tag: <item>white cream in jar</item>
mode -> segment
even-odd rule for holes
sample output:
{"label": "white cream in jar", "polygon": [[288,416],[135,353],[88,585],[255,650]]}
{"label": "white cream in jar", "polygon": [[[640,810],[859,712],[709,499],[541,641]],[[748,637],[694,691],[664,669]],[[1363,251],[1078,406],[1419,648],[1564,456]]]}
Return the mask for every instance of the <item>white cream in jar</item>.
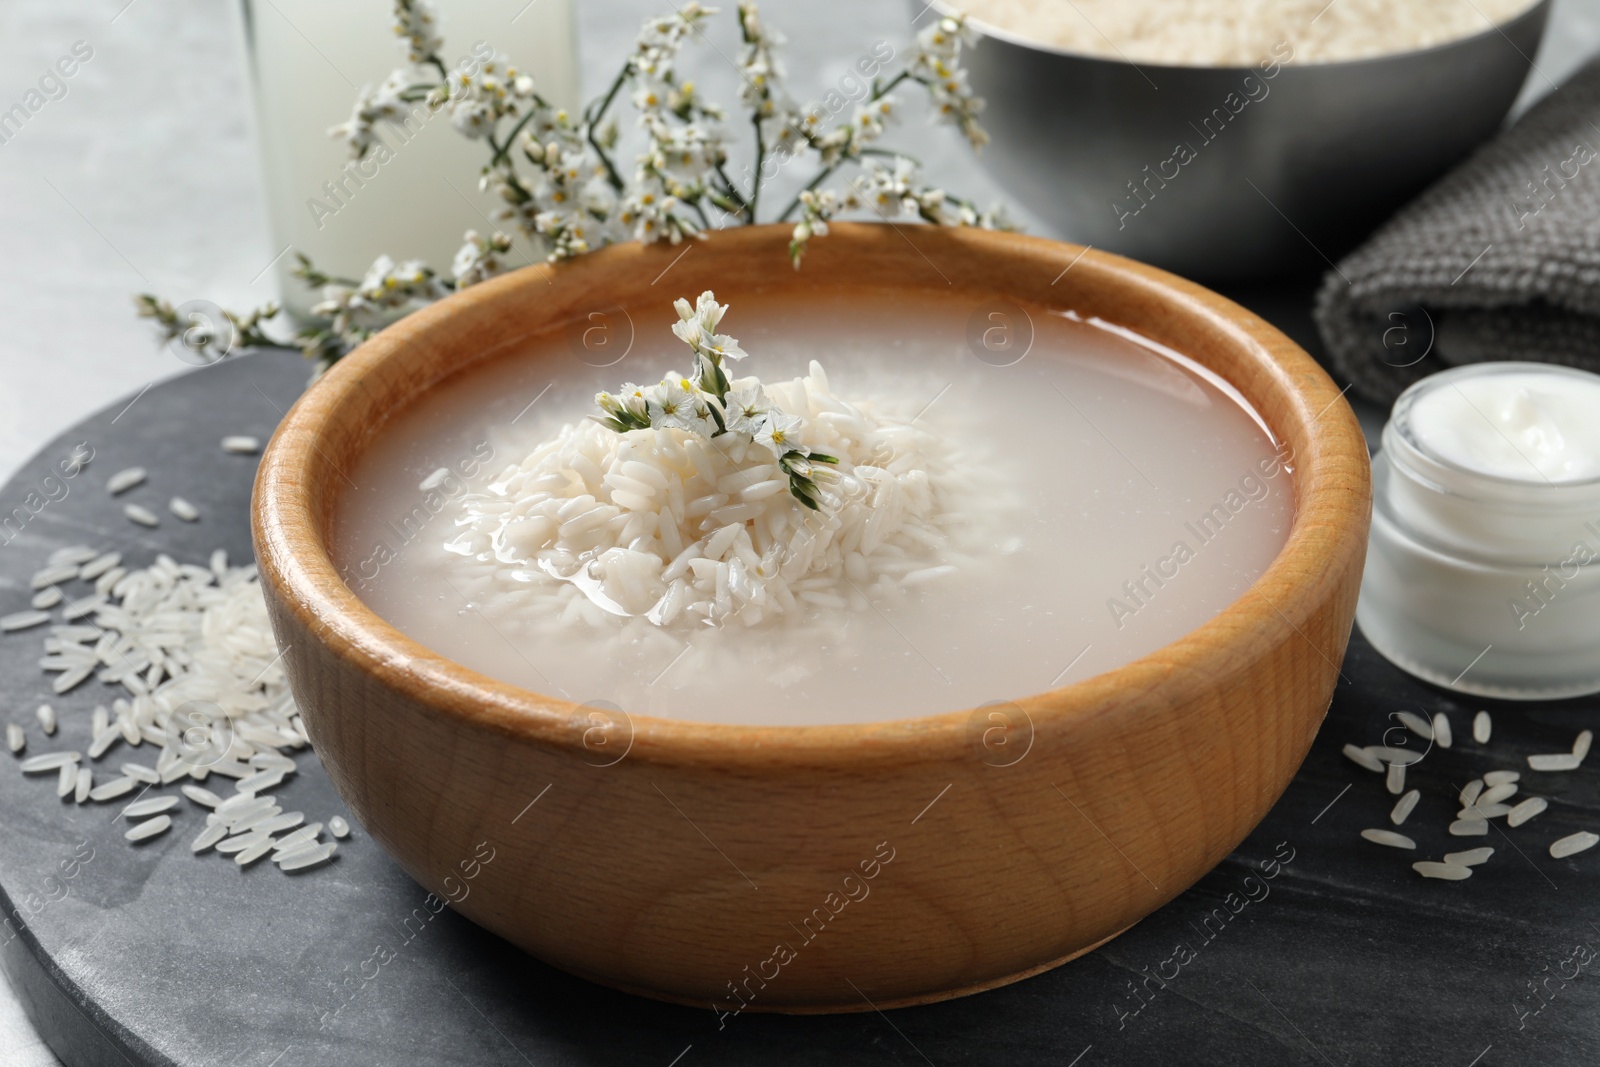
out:
{"label": "white cream in jar", "polygon": [[1373,466],[1375,501],[1371,541],[1357,620],[1367,638],[1386,658],[1423,679],[1461,691],[1513,699],[1552,699],[1600,691],[1600,376],[1571,368],[1519,362],[1482,364],[1448,370],[1419,382],[1398,399]]}

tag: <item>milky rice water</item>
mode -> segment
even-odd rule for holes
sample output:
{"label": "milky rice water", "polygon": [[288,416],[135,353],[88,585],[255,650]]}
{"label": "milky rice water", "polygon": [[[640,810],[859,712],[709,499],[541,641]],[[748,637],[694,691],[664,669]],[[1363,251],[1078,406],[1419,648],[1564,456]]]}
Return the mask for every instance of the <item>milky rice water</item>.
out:
{"label": "milky rice water", "polygon": [[[841,460],[839,529],[797,503],[756,451],[658,429],[619,434],[585,421],[596,391],[690,367],[689,351],[670,333],[671,305],[630,309],[632,346],[610,367],[563,332],[466,369],[387,422],[355,466],[334,527],[334,556],[348,585],[380,615],[422,645],[482,673],[535,691],[649,715],[752,724],[815,724],[882,720],[966,709],[1084,679],[1153,651],[1198,626],[1248,590],[1283,545],[1292,515],[1292,462],[1231,387],[1195,364],[1065,310],[971,305],[904,293],[818,292],[805,299],[739,299],[720,326],[751,354],[729,374],[753,374]],[[985,347],[991,323],[1009,332],[1009,347]],[[651,513],[672,498],[683,529]]]}

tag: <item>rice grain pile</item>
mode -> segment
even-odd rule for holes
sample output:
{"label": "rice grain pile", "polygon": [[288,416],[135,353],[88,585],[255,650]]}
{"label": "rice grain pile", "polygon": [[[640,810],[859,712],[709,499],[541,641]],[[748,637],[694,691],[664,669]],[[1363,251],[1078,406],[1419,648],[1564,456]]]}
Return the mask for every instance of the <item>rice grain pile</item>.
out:
{"label": "rice grain pile", "polygon": [[[32,581],[34,588],[57,589],[75,580],[91,587],[79,596],[59,595],[60,622],[49,629],[39,666],[55,676],[54,692],[69,693],[92,677],[124,694],[93,710],[88,749],[25,755],[26,733],[18,723],[7,724],[7,741],[24,774],[55,774],[58,795],[78,803],[112,801],[139,790],[117,816],[130,824],[123,835],[132,843],[163,835],[179,816],[180,796],[151,792],[175,784],[188,801],[206,811],[204,828],[191,847],[196,853],[213,848],[244,866],[270,853],[281,870],[299,870],[331,859],[336,843],[319,841],[322,823],[304,824],[303,812],[286,812],[269,793],[298,769],[290,754],[310,744],[286,682],[253,565],[233,568],[219,549],[205,566],[182,564],[163,554],[148,569],[123,569],[120,554],[75,546],[56,551]],[[117,774],[93,766],[119,746],[150,749],[154,763],[122,762]],[[46,737],[56,734],[57,712],[47,703],[35,715]],[[200,784],[231,778],[232,793],[219,793]],[[38,610],[31,627],[52,620],[48,611]]]}
{"label": "rice grain pile", "polygon": [[1302,64],[1365,58],[1427,48],[1483,32],[1530,8],[1535,0],[1335,0],[1178,0],[969,0],[962,8],[975,19],[1027,39],[1081,53],[1140,62],[1196,66],[1249,66],[1283,56],[1275,49],[1279,42],[1289,42],[1294,62]]}
{"label": "rice grain pile", "polygon": [[851,404],[833,393],[822,367],[813,361],[805,377],[765,386],[775,405],[804,418],[804,446],[839,458],[822,487],[823,507],[814,511],[797,504],[771,452],[739,434],[707,439],[665,426],[618,433],[589,421],[573,424],[499,475],[487,490],[462,497],[457,517],[458,534],[443,557],[453,585],[491,616],[526,627],[611,626],[622,616],[642,618],[662,628],[738,624],[752,627],[776,616],[857,604],[873,589],[914,587],[953,572],[951,530],[971,520],[959,506],[966,483],[957,472],[978,470],[949,441],[867,402]]}
{"label": "rice grain pile", "polygon": [[[1492,818],[1505,818],[1508,829],[1521,826],[1546,810],[1550,803],[1544,797],[1528,797],[1509,804],[1522,787],[1522,772],[1499,768],[1469,781],[1453,798],[1459,807],[1446,832],[1453,837],[1487,836]],[[1406,768],[1420,764],[1434,747],[1451,749],[1455,740],[1448,716],[1440,711],[1431,720],[1410,712],[1399,712],[1397,716],[1402,727],[1429,743],[1425,750],[1389,745],[1344,745],[1344,755],[1365,770],[1386,774],[1390,793],[1397,793],[1396,776],[1403,783]],[[1425,860],[1412,863],[1413,869],[1424,878],[1459,881],[1472,877],[1474,867],[1487,862],[1495,853],[1493,846],[1448,853],[1439,861]],[[1569,752],[1527,755],[1526,762],[1532,772],[1570,772],[1579,768],[1591,750],[1594,732],[1584,729],[1576,737]],[[1582,830],[1549,843],[1549,856],[1558,859],[1570,857],[1600,844],[1600,835]],[[1417,849],[1414,839],[1385,828],[1362,829],[1361,837],[1375,844],[1405,850]],[[1391,811],[1390,821],[1395,827],[1405,823],[1417,806],[1422,794],[1415,788],[1404,795]],[[1493,729],[1488,711],[1478,711],[1474,717],[1472,735],[1475,745],[1487,746]]]}

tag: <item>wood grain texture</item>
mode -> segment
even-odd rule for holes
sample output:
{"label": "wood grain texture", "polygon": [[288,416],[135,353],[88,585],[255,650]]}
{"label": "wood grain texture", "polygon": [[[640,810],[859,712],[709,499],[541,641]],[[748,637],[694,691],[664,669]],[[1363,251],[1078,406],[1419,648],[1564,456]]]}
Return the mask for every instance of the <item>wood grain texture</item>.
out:
{"label": "wood grain texture", "polygon": [[[414,877],[475,921],[549,962],[604,984],[719,1010],[844,1011],[938,999],[1018,979],[1114,936],[1192,884],[1240,842],[1287,786],[1327,711],[1353,618],[1371,513],[1367,450],[1355,418],[1328,377],[1291,341],[1251,313],[1191,283],[1130,261],[1052,241],[975,231],[843,224],[815,244],[798,274],[783,261],[786,227],[728,230],[684,249],[621,245],[554,267],[536,266],[470,289],[393,325],[333,368],[289,413],[262,458],[252,514],[263,587],[296,697],[319,754],[353,813]],[[451,373],[602,306],[657,306],[668,294],[715,288],[721,299],[845,284],[867,289],[895,286],[1044,304],[1121,324],[1203,363],[1234,384],[1293,451],[1295,518],[1285,548],[1247,594],[1188,636],[1119,669],[1024,700],[1005,738],[1028,753],[1007,767],[984,742],[982,711],[859,725],[752,727],[623,716],[592,720],[592,710],[494,681],[413,643],[366,608],[339,578],[324,536],[347,469],[388,415]],[[497,857],[464,881],[481,847]],[[670,268],[671,293],[651,284]]]}

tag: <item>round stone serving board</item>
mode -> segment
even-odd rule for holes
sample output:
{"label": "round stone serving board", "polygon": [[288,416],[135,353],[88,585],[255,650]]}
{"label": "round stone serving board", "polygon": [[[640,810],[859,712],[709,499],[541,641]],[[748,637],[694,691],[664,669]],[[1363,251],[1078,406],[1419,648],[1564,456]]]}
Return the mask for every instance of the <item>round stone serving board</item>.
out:
{"label": "round stone serving board", "polygon": [[[185,801],[173,832],[136,847],[123,841],[118,802],[77,806],[54,797],[54,775],[25,777],[0,763],[0,960],[40,1032],[68,1066],[299,1067],[303,1065],[625,1065],[778,1064],[1309,1065],[1415,1062],[1461,1067],[1519,1063],[1590,1064],[1600,1058],[1600,849],[1558,862],[1547,855],[1549,841],[1580,829],[1600,830],[1596,772],[1526,774],[1527,753],[1565,750],[1577,730],[1600,721],[1600,700],[1529,706],[1465,700],[1410,680],[1380,658],[1355,634],[1326,727],[1293,785],[1239,850],[1193,888],[1119,938],[1071,964],[999,990],[925,1007],[837,1016],[732,1015],[656,1003],[597,987],[545,966],[443,909],[357,829],[330,865],[296,876],[188,851],[203,814]],[[306,382],[307,366],[295,355],[264,352],[179,375],[88,419],[43,448],[0,493],[0,615],[27,607],[29,578],[53,549],[78,542],[119,551],[140,567],[160,551],[197,563],[221,546],[237,561],[249,554],[247,514],[255,457],[224,454],[218,442],[229,433],[266,437]],[[0,716],[28,728],[28,753],[87,747],[89,709],[114,695],[96,680],[54,699],[39,668],[43,628],[0,636]],[[1402,830],[1418,839],[1417,853],[1381,848],[1357,837],[1363,827],[1386,827],[1392,801],[1380,779],[1339,755],[1343,742],[1380,743],[1399,709],[1450,712],[1458,741],[1410,769],[1424,799]],[[1550,811],[1506,836],[1499,820],[1487,839],[1446,837],[1456,787],[1495,767],[1524,770],[1524,792],[1550,797]],[[315,821],[344,810],[313,758],[301,756],[301,773],[275,792]],[[1422,881],[1409,862],[1487,843],[1499,852],[1467,882]],[[72,480],[44,482],[79,441],[94,448],[93,462]],[[115,470],[146,466],[149,482],[113,501],[103,487]],[[1495,738],[1487,750],[1470,742],[1470,713],[1482,706],[1496,712]],[[907,847],[938,842],[939,805],[908,830]],[[46,740],[32,714],[46,698],[61,712],[59,736]],[[136,527],[120,511],[134,500],[163,515],[159,529]],[[174,493],[200,506],[201,522],[183,524],[164,509]],[[154,756],[117,744],[98,766]],[[1007,907],[1006,885],[996,882],[993,907]],[[979,801],[950,793],[940,807]]]}

